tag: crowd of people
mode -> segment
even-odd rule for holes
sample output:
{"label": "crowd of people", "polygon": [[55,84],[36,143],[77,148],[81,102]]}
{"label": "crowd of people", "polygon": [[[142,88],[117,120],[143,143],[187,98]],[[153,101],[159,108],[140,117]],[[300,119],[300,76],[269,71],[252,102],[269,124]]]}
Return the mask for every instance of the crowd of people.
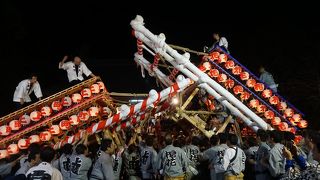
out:
{"label": "crowd of people", "polygon": [[46,179],[59,180],[63,179],[96,180],[153,180],[157,179],[174,180],[209,179],[213,180],[254,179],[306,179],[315,180],[320,178],[320,168],[317,164],[320,160],[320,133],[310,130],[303,132],[303,140],[295,142],[295,135],[289,132],[258,130],[256,137],[247,137],[242,141],[233,133],[220,133],[207,138],[199,133],[182,132],[171,126],[174,130],[144,132],[139,127],[111,133],[107,130],[96,135],[85,135],[79,140],[72,144],[65,144],[62,149],[54,150],[50,144],[31,144],[27,152],[18,158],[13,156],[9,159],[0,159],[0,174],[2,178],[11,180],[26,179],[34,180],[39,179]]}

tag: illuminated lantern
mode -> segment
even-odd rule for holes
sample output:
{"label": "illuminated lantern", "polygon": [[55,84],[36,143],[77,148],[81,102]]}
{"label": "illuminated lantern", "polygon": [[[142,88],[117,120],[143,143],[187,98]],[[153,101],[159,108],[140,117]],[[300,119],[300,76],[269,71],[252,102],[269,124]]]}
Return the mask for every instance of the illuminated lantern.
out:
{"label": "illuminated lantern", "polygon": [[63,107],[60,101],[53,101],[51,105],[52,109],[57,112],[58,110],[59,112],[62,108]]}
{"label": "illuminated lantern", "polygon": [[31,119],[30,116],[25,114],[26,115],[22,115],[19,119],[20,123],[21,121],[22,126],[24,126],[30,124]]}
{"label": "illuminated lantern", "polygon": [[30,144],[35,143],[39,143],[40,142],[40,138],[39,135],[31,135],[28,139],[28,140]]}
{"label": "illuminated lantern", "polygon": [[275,126],[279,125],[281,122],[281,121],[280,117],[275,117],[271,120],[271,124]]}
{"label": "illuminated lantern", "polygon": [[80,103],[82,99],[82,96],[78,93],[74,93],[76,94],[72,94],[71,98],[73,103]]}
{"label": "illuminated lantern", "polygon": [[[209,71],[211,69],[211,65],[210,62],[204,62],[203,65],[205,69],[205,71]],[[100,87],[99,86],[99,88],[100,88]]]}
{"label": "illuminated lantern", "polygon": [[9,127],[12,129],[10,130],[16,131],[20,129],[21,127],[22,126],[20,121],[18,120],[12,120],[11,122],[10,120]]}
{"label": "illuminated lantern", "polygon": [[249,73],[244,71],[245,72],[241,72],[240,74],[240,78],[241,80],[245,81],[249,79]]}
{"label": "illuminated lantern", "polygon": [[206,70],[206,68],[202,65],[201,65],[198,67],[200,71],[201,70],[203,72],[207,71]]}
{"label": "illuminated lantern", "polygon": [[279,102],[277,105],[277,109],[280,111],[282,111],[286,109],[287,108],[287,104],[286,103],[282,101],[283,102]]}
{"label": "illuminated lantern", "polygon": [[95,117],[99,115],[99,108],[97,107],[90,107],[88,111],[91,117]]}
{"label": "illuminated lantern", "polygon": [[278,126],[279,130],[282,131],[287,131],[288,127],[288,124],[285,122],[281,122]]}
{"label": "illuminated lantern", "polygon": [[238,95],[239,94],[243,93],[244,90],[242,86],[238,85],[236,85],[233,89],[234,94]]}
{"label": "illuminated lantern", "polygon": [[208,73],[208,74],[211,78],[215,77],[215,78],[219,76],[219,71],[216,69],[211,69]]}
{"label": "illuminated lantern", "polygon": [[270,98],[272,95],[272,91],[269,89],[265,89],[264,91],[263,89],[262,96],[262,97],[266,98]]}
{"label": "illuminated lantern", "polygon": [[257,111],[260,113],[264,113],[267,109],[268,108],[264,105],[260,105],[257,107]]}
{"label": "illuminated lantern", "polygon": [[211,53],[210,52],[210,57],[212,60],[216,60],[219,59],[220,53],[216,51]]}
{"label": "illuminated lantern", "polygon": [[302,120],[297,124],[299,128],[306,128],[308,126],[308,122],[306,120]]}
{"label": "illuminated lantern", "polygon": [[242,101],[248,100],[250,98],[250,94],[248,92],[245,92],[241,93],[240,97]]}
{"label": "illuminated lantern", "polygon": [[30,143],[29,142],[27,139],[21,139],[18,141],[18,145],[19,149],[27,149]]}
{"label": "illuminated lantern", "polygon": [[232,73],[235,75],[239,75],[242,71],[242,68],[240,66],[236,66],[232,69]]}
{"label": "illuminated lantern", "polygon": [[214,100],[215,99],[214,96],[213,96],[209,94],[208,94],[207,98],[211,100]]}
{"label": "illuminated lantern", "polygon": [[51,133],[48,131],[44,131],[40,133],[39,136],[41,141],[49,141],[51,138]]}
{"label": "illuminated lantern", "polygon": [[72,99],[68,96],[64,97],[62,100],[62,104],[64,107],[68,107],[72,105]]}
{"label": "illuminated lantern", "polygon": [[225,67],[226,69],[230,69],[234,68],[235,64],[234,62],[235,61],[229,60],[225,63]]}
{"label": "illuminated lantern", "polygon": [[77,115],[73,115],[69,117],[69,121],[72,126],[77,125],[78,125],[80,121]]}
{"label": "illuminated lantern", "polygon": [[105,88],[105,86],[103,82],[101,81],[97,82],[96,82],[99,86],[100,90],[104,90]]}
{"label": "illuminated lantern", "polygon": [[248,79],[246,83],[246,85],[250,88],[254,87],[254,86],[256,83],[257,82],[253,79]]}
{"label": "illuminated lantern", "polygon": [[52,125],[49,129],[48,131],[53,135],[57,135],[60,134],[60,130],[59,125]]}
{"label": "illuminated lantern", "polygon": [[60,120],[59,126],[61,130],[66,130],[70,129],[71,125],[69,121],[67,120],[62,120],[61,122]]}
{"label": "illuminated lantern", "polygon": [[278,97],[274,95],[275,96],[270,97],[269,102],[271,103],[269,104],[276,105],[280,102],[280,101]]}
{"label": "illuminated lantern", "polygon": [[84,88],[81,92],[82,97],[87,98],[91,97],[92,94],[90,89],[88,88]]}
{"label": "illuminated lantern", "polygon": [[228,59],[227,55],[225,54],[220,54],[218,59],[218,63],[223,63],[227,61]]}
{"label": "illuminated lantern", "polygon": [[300,121],[302,118],[300,114],[294,114],[292,117],[293,121],[296,122],[300,122]]}
{"label": "illuminated lantern", "polygon": [[19,148],[17,144],[10,144],[7,148],[8,154],[11,155],[17,154],[19,152]]}
{"label": "illuminated lantern", "polygon": [[296,135],[294,140],[295,144],[299,144],[303,138],[304,137],[300,135]]}
{"label": "illuminated lantern", "polygon": [[5,125],[1,126],[0,127],[0,135],[5,136],[9,135],[11,132],[11,128],[9,126]]}
{"label": "illuminated lantern", "polygon": [[228,90],[229,89],[233,88],[235,83],[234,82],[232,79],[227,79],[225,83],[225,86]]}
{"label": "illuminated lantern", "polygon": [[293,127],[291,127],[286,130],[294,134],[296,133],[296,129]]}
{"label": "illuminated lantern", "polygon": [[257,108],[259,105],[260,104],[258,100],[256,99],[252,99],[251,101],[250,99],[249,106],[249,107],[253,108]]}
{"label": "illuminated lantern", "polygon": [[50,107],[46,106],[44,107],[42,107],[41,110],[41,115],[45,117],[47,117],[51,115],[52,111],[52,109]]}
{"label": "illuminated lantern", "polygon": [[90,116],[88,112],[86,111],[81,111],[80,113],[79,111],[78,117],[80,120],[81,121],[87,121],[88,120]]}
{"label": "illuminated lantern", "polygon": [[290,122],[292,125],[292,126],[296,126],[297,125],[292,118],[288,118]]}
{"label": "illuminated lantern", "polygon": [[215,110],[215,106],[214,103],[211,103],[208,108],[209,108],[210,111],[214,111]]}
{"label": "illuminated lantern", "polygon": [[0,159],[3,159],[9,156],[8,151],[6,150],[0,150]]}
{"label": "illuminated lantern", "polygon": [[254,90],[258,92],[260,92],[264,90],[264,84],[260,83],[256,83],[254,86]]}
{"label": "illuminated lantern", "polygon": [[270,110],[267,110],[264,114],[265,118],[268,119],[273,119],[274,117],[274,112]]}
{"label": "illuminated lantern", "polygon": [[98,84],[93,84],[90,86],[91,92],[95,94],[100,93],[100,88]]}
{"label": "illuminated lantern", "polygon": [[226,75],[222,73],[222,74],[219,75],[217,79],[219,83],[220,82],[225,82],[227,80],[227,76]]}
{"label": "illuminated lantern", "polygon": [[111,108],[105,107],[102,108],[102,113],[103,115],[107,115],[107,116],[112,114],[112,111],[109,109]]}
{"label": "illuminated lantern", "polygon": [[31,111],[30,118],[31,120],[36,122],[40,120],[41,118],[41,112],[37,111],[33,111],[32,113]]}
{"label": "illuminated lantern", "polygon": [[294,112],[291,108],[287,108],[284,112],[285,117],[292,117],[294,114]]}

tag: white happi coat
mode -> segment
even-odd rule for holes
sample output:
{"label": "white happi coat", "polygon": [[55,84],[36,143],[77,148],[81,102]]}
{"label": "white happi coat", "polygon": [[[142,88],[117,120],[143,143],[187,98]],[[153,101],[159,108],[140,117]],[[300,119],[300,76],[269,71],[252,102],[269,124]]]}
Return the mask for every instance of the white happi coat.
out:
{"label": "white happi coat", "polygon": [[76,67],[74,63],[70,61],[69,62],[63,63],[64,64],[59,63],[59,69],[62,69],[67,71],[67,74],[69,82],[73,81],[74,80],[78,80],[83,81],[83,75],[84,73],[87,77],[88,76],[93,73],[87,68],[87,66],[82,61],[78,67],[78,75],[77,75],[75,67]]}
{"label": "white happi coat", "polygon": [[31,83],[29,79],[27,79],[22,81],[21,81],[16,88],[14,93],[13,100],[15,102],[20,102],[20,98],[23,98],[24,102],[31,102],[31,99],[29,95],[33,92],[34,92],[37,98],[41,98],[43,96],[42,93],[40,85],[38,82],[34,83],[31,87]]}

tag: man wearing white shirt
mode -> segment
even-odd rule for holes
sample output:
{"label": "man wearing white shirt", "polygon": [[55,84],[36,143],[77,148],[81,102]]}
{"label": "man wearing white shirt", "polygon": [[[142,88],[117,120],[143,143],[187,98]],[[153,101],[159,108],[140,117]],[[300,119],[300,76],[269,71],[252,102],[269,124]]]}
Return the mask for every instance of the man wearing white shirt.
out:
{"label": "man wearing white shirt", "polygon": [[59,69],[62,69],[67,71],[67,74],[69,82],[71,85],[75,85],[79,83],[84,80],[83,75],[84,74],[87,76],[94,77],[96,76],[87,68],[86,64],[82,62],[80,58],[77,56],[74,57],[73,61],[65,62],[68,58],[68,56],[64,56],[63,60],[59,63]]}
{"label": "man wearing white shirt", "polygon": [[218,46],[225,51],[230,54],[229,50],[228,49],[228,42],[226,38],[224,37],[220,37],[220,34],[218,33],[213,33],[213,38],[215,41],[215,43],[209,48],[205,46],[205,49],[203,49],[207,52],[210,52],[211,51]]}
{"label": "man wearing white shirt", "polygon": [[39,83],[37,80],[37,76],[33,75],[32,74],[31,78],[27,79],[24,80],[19,83],[15,90],[13,98],[13,102],[16,104],[17,108],[25,107],[26,103],[31,103],[31,99],[29,95],[33,92],[34,92],[36,97],[40,100],[43,95],[42,94],[41,88]]}

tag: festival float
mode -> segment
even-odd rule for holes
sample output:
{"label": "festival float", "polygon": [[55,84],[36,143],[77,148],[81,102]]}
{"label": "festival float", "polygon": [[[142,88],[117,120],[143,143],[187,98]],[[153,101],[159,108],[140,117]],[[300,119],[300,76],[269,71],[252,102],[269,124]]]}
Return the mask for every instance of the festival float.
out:
{"label": "festival float", "polygon": [[[161,91],[152,90],[147,94],[143,94],[144,99],[131,104],[127,102],[118,103],[115,97],[124,96],[128,99],[137,95],[133,93],[122,93],[108,92],[104,83],[99,77],[92,78],[85,81],[0,118],[0,158],[5,158],[11,155],[17,154],[22,150],[27,149],[31,143],[45,143],[57,149],[61,148],[65,143],[72,143],[80,139],[85,134],[93,135],[106,129],[115,132],[134,126],[146,126],[150,120],[161,121],[165,119],[169,119],[184,126],[194,127],[208,138],[215,134],[225,131],[227,126],[231,126],[239,137],[251,135],[259,129],[270,130],[276,129],[295,133],[308,126],[308,122],[304,118],[304,114],[277,93],[272,90],[237,60],[229,54],[218,47],[207,53],[198,52],[167,44],[165,34],[155,35],[145,27],[143,18],[138,15],[130,24],[132,28],[132,35],[137,39],[137,51],[134,55],[134,61],[140,68],[142,79],[146,76],[145,71],[149,76],[154,77]],[[189,52],[195,53],[200,60],[198,64],[194,63]]]}

